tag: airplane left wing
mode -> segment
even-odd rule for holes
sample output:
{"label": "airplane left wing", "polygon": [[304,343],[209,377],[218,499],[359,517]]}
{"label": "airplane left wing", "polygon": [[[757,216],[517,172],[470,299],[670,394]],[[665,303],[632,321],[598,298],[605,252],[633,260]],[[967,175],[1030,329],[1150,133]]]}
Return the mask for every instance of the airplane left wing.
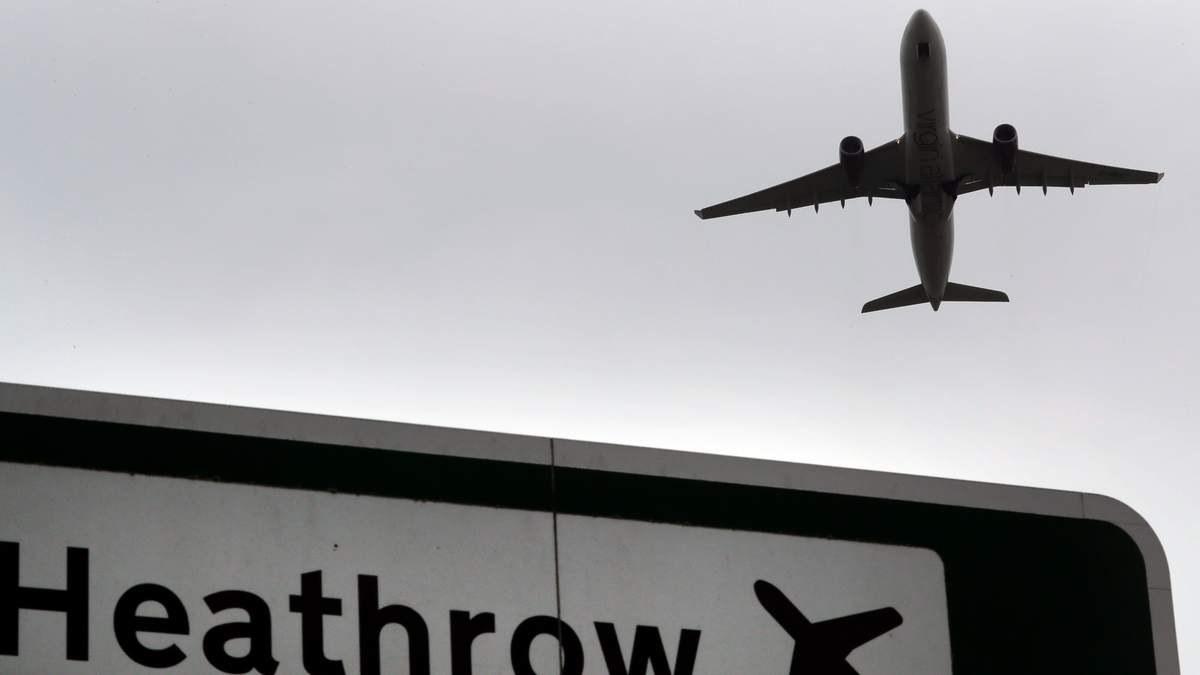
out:
{"label": "airplane left wing", "polygon": [[1014,170],[1007,174],[1003,174],[992,142],[956,134],[953,141],[955,168],[961,180],[956,189],[957,195],[1002,186],[1041,187],[1044,193],[1051,187],[1067,187],[1072,190],[1090,185],[1113,184],[1151,184],[1159,182],[1165,174],[1089,163],[1041,154],[1017,149]]}
{"label": "airplane left wing", "polygon": [[859,197],[906,198],[903,188],[905,152],[903,138],[886,143],[862,154],[862,172],[857,186],[851,186],[840,163],[790,181],[729,201],[695,211],[700,218],[705,219],[765,210],[786,211],[811,206],[819,209],[819,204],[838,201],[844,205],[845,200]]}
{"label": "airplane left wing", "polygon": [[754,591],[765,610],[795,639],[801,639],[810,623],[788,598],[774,585],[764,580],[757,580],[754,585]]}

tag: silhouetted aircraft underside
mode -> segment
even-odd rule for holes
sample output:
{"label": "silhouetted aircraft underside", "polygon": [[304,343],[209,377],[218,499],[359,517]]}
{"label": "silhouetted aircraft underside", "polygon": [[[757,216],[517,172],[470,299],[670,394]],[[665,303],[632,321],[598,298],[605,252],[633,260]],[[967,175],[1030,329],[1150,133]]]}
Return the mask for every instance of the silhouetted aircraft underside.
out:
{"label": "silhouetted aircraft underside", "polygon": [[1041,187],[1044,193],[1051,187],[1081,188],[1089,185],[1158,183],[1164,174],[1069,160],[1019,149],[1016,128],[1005,123],[996,127],[991,142],[956,134],[949,129],[945,46],[939,29],[927,11],[919,9],[911,18],[902,37],[901,60],[904,123],[905,135],[866,152],[858,137],[850,136],[840,142],[838,164],[752,194],[695,211],[703,219],[764,210],[786,211],[833,202],[865,197],[871,202],[876,198],[905,199],[909,208],[912,248],[921,284],[865,303],[863,313],[928,302],[936,312],[943,301],[1008,302],[1003,292],[948,282],[953,250],[953,207],[958,196],[986,188],[991,194],[997,186]]}

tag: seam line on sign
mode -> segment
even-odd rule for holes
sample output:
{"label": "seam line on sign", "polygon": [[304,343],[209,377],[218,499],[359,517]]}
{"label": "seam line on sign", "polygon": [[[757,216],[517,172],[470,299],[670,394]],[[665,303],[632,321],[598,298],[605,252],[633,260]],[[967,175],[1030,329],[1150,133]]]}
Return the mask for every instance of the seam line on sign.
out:
{"label": "seam line on sign", "polygon": [[556,610],[559,666],[561,675],[564,669],[563,625],[562,621],[559,558],[558,530],[557,525],[557,498],[555,468],[556,470],[554,438],[550,438],[550,468],[551,490],[552,524],[554,556],[554,574]]}

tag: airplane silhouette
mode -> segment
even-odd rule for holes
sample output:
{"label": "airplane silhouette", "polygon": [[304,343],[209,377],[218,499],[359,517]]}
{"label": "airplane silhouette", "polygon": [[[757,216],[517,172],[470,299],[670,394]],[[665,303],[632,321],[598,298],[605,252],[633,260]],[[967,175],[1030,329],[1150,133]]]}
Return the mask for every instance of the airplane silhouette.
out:
{"label": "airplane silhouette", "polygon": [[1034,187],[1068,187],[1070,191],[1090,185],[1159,183],[1164,174],[1095,164],[1040,154],[1019,147],[1016,129],[1007,123],[996,126],[991,142],[955,133],[949,129],[946,49],[940,30],[927,10],[916,10],[904,31],[901,48],[901,82],[904,136],[867,151],[859,138],[851,135],[841,141],[838,164],[764,190],[695,211],[703,219],[772,209],[779,212],[828,203],[863,197],[904,199],[908,205],[912,251],[921,284],[866,302],[862,313],[927,303],[936,311],[944,301],[1009,302],[1007,293],[949,282],[954,242],[953,210],[957,197],[986,188],[991,195],[997,186]]}
{"label": "airplane silhouette", "polygon": [[895,608],[888,607],[811,624],[779,589],[767,581],[759,580],[754,583],[755,593],[763,607],[788,633],[796,642],[788,675],[859,675],[845,659],[857,647],[901,625],[903,618]]}

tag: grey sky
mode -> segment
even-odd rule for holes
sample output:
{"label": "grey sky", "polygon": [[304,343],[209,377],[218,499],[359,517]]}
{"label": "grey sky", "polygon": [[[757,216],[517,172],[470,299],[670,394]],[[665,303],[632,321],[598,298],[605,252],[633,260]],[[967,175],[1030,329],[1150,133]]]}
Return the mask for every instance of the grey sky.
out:
{"label": "grey sky", "polygon": [[839,139],[853,133],[871,147],[900,135],[898,44],[914,5],[891,3],[407,2],[399,3],[6,3],[0,20],[0,380],[653,446],[1098,492],[1129,502],[1156,527],[1171,561],[1183,672],[1200,668],[1200,505],[1200,420],[1200,230],[1195,223],[1200,8],[1194,3],[926,3],[947,40],[952,129],[985,139],[1000,122],[1015,124],[1025,149],[1168,174],[1159,186],[969,195],[957,203],[957,254],[950,280],[1008,291],[1011,304],[907,308],[860,316],[862,302],[916,284],[903,205],[889,202],[699,221],[691,211],[834,163]]}

